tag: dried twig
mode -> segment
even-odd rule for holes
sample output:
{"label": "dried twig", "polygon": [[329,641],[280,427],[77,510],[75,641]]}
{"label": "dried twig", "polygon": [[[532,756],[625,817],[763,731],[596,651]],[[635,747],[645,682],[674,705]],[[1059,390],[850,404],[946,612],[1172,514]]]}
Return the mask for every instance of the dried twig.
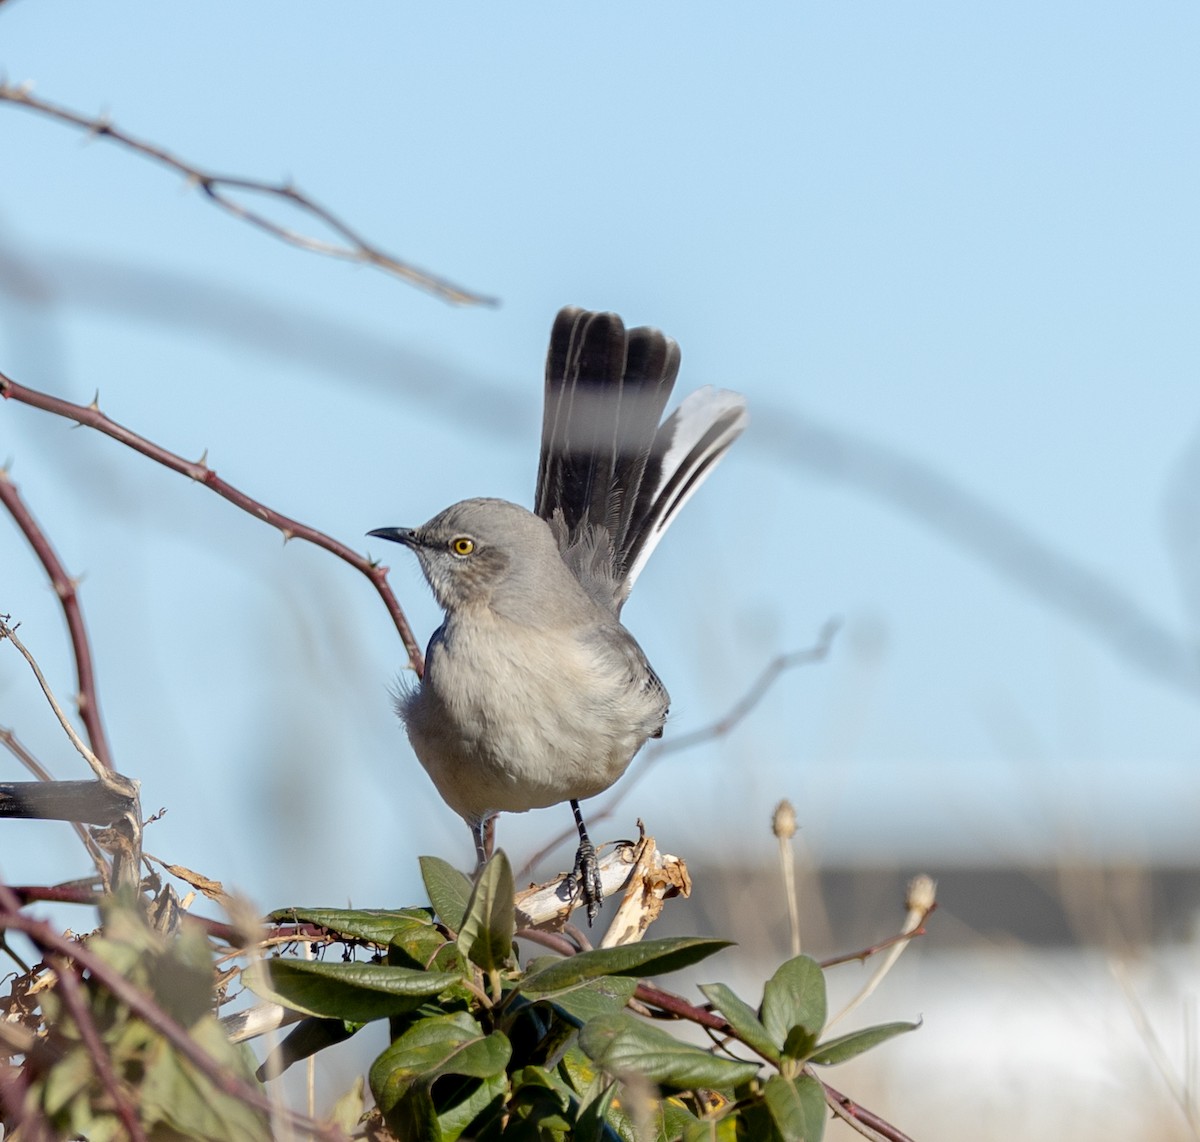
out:
{"label": "dried twig", "polygon": [[111,874],[106,870],[102,875],[107,885],[109,881],[117,885],[136,885],[139,881],[142,824],[137,783],[104,766],[89,747],[80,738],[57,700],[37,662],[6,621],[9,616],[0,616],[0,641],[8,640],[27,661],[52,709],[69,739],[91,768],[99,783],[106,790],[127,802],[130,809],[101,833],[95,834],[95,839],[112,855],[113,863]]}
{"label": "dried twig", "polygon": [[921,875],[913,878],[908,887],[905,901],[907,913],[899,938],[891,945],[884,959],[864,986],[826,1025],[827,1030],[855,1009],[873,993],[894,965],[912,937],[923,931],[923,924],[936,905],[936,882],[927,875]]}
{"label": "dried twig", "polygon": [[299,538],[330,552],[367,576],[384,602],[400,635],[413,669],[420,675],[423,671],[423,656],[405,616],[387,582],[387,568],[372,562],[330,536],[273,510],[220,478],[204,460],[189,461],[110,419],[95,403],[84,406],[28,388],[0,373],[0,396],[58,415],[101,432],[170,469],[193,479],[249,514],[278,529],[286,540]]}
{"label": "dried twig", "polygon": [[77,705],[93,751],[103,765],[110,770],[114,768],[100,713],[91,650],[74,579],[68,575],[53,546],[27,506],[5,469],[0,468],[0,501],[7,509],[43,566],[60,601],[67,624],[76,665],[78,684]]}
{"label": "dried twig", "polygon": [[795,810],[790,801],[783,799],[777,806],[772,819],[772,829],[779,842],[779,854],[791,931],[791,952],[794,958],[802,953],[798,897],[795,873],[795,856],[792,843],[797,827]]}
{"label": "dried twig", "polygon": [[[15,85],[0,82],[0,101],[30,110],[88,132],[90,136],[104,138],[184,176],[190,184],[198,187],[215,206],[291,245],[326,256],[376,267],[448,302],[459,304],[495,305],[495,299],[468,291],[441,277],[415,267],[375,246],[330,210],[323,207],[289,181],[274,183],[266,181],[219,174],[185,161],[164,148],[128,134],[103,117],[91,117],[34,96],[29,84]],[[230,192],[263,196],[283,202],[332,230],[340,240],[329,241],[301,233],[275,221],[231,196]]]}
{"label": "dried twig", "polygon": [[[823,660],[828,654],[841,621],[831,618],[819,631],[816,643],[811,647],[778,655],[768,663],[748,689],[723,716],[706,726],[648,747],[636,769],[614,794],[598,808],[589,810],[588,817],[593,824],[611,817],[617,807],[662,757],[726,735],[742,721],[759,703],[780,675],[793,668]],[[516,875],[523,879],[557,847],[575,835],[574,828],[568,828],[557,835],[528,859]],[[3,378],[0,374],[0,393],[3,393]]]}
{"label": "dried twig", "polygon": [[6,621],[10,616],[0,616],[0,641],[8,640],[25,659],[64,731],[74,746],[92,770],[98,781],[115,790],[126,791],[122,783],[125,779],[121,778],[116,784],[112,784],[115,775],[100,759],[92,749],[81,739],[55,696],[37,662]]}

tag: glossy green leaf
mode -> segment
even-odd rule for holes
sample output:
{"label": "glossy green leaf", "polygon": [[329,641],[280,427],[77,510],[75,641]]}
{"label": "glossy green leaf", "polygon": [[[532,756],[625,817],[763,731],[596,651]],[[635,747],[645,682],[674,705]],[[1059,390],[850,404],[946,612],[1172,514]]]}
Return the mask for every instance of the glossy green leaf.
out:
{"label": "glossy green leaf", "polygon": [[854,1057],[898,1035],[918,1029],[921,1024],[908,1022],[893,1022],[867,1028],[825,1041],[817,1045],[809,1060],[822,1065],[835,1065]]}
{"label": "glossy green leaf", "polygon": [[272,959],[264,962],[268,982],[252,979],[247,982],[255,993],[306,1014],[358,1023],[364,1023],[414,1010],[427,998],[436,995],[462,979],[457,974],[425,971],[387,965],[355,962],[331,963],[285,959]]}
{"label": "glossy green leaf", "polygon": [[756,1012],[723,983],[700,985],[700,990],[722,1015],[745,1044],[772,1062],[779,1062],[780,1050],[758,1018]]}
{"label": "glossy green leaf", "polygon": [[509,1088],[508,1078],[501,1069],[501,1073],[483,1078],[479,1084],[468,1090],[463,1098],[459,1090],[448,1096],[440,1090],[435,1090],[434,1103],[442,1142],[456,1142],[483,1114],[487,1117],[498,1117],[502,1114]]}
{"label": "glossy green leaf", "polygon": [[385,1115],[415,1085],[430,1086],[436,1078],[448,1074],[484,1079],[502,1075],[511,1055],[511,1045],[501,1032],[486,1034],[470,1013],[458,1012],[453,1014],[434,1016],[419,1021],[393,1042],[375,1061],[370,1070],[370,1084],[377,1101]]}
{"label": "glossy green leaf", "polygon": [[758,1070],[757,1064],[737,1062],[715,1056],[700,1048],[681,1042],[667,1032],[631,1015],[619,1013],[596,1017],[584,1026],[579,1034],[579,1045],[586,1054],[611,1073],[618,1075],[636,1073],[658,1084],[682,1088],[709,1086],[719,1088],[732,1086],[755,1075]]}
{"label": "glossy green leaf", "polygon": [[821,1084],[810,1075],[803,1074],[791,1079],[775,1074],[765,1084],[763,1096],[771,1118],[783,1142],[821,1142],[828,1112]]}
{"label": "glossy green leaf", "polygon": [[[760,1018],[773,1043],[789,1058],[803,1058],[822,1030],[826,1017],[826,996],[824,976],[817,962],[806,956],[799,956],[782,964],[765,986]],[[789,1044],[789,1033],[798,1028],[801,1034],[793,1035]]]}
{"label": "glossy green leaf", "polygon": [[638,981],[635,977],[609,976],[587,981],[572,988],[554,993],[550,1001],[556,1007],[564,1011],[573,1023],[580,1026],[599,1015],[619,1011],[626,1007],[636,989]]}
{"label": "glossy green leaf", "polygon": [[617,1136],[607,1122],[609,1111],[617,1091],[617,1085],[615,1082],[608,1085],[580,1109],[571,1142],[611,1142]]}
{"label": "glossy green leaf", "polygon": [[437,915],[446,927],[457,933],[461,927],[472,891],[471,880],[443,859],[431,856],[420,856],[419,862],[426,891]]}
{"label": "glossy green leaf", "polygon": [[409,929],[414,925],[430,927],[434,924],[429,910],[416,908],[390,910],[380,909],[353,909],[317,908],[282,908],[271,913],[267,919],[279,924],[310,923],[322,927],[339,936],[384,945],[395,939],[398,932]]}
{"label": "glossy green leaf", "polygon": [[557,961],[528,975],[520,984],[520,991],[529,998],[552,997],[554,992],[565,990],[588,980],[603,976],[642,976],[662,974],[689,966],[729,946],[732,942],[694,937],[673,937],[584,952]]}
{"label": "glossy green leaf", "polygon": [[499,971],[512,954],[512,942],[515,928],[514,883],[511,867],[503,850],[498,850],[481,869],[474,885],[458,935],[458,946],[468,958],[486,972]]}

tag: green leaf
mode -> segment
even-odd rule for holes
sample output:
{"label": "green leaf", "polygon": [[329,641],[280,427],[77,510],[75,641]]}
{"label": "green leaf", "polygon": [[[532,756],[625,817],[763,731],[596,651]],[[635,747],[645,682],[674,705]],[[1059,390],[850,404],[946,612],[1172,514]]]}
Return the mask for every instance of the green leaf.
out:
{"label": "green leaf", "polygon": [[623,1013],[598,1016],[584,1026],[579,1035],[579,1045],[587,1055],[616,1076],[634,1072],[658,1084],[682,1088],[709,1086],[719,1088],[730,1087],[755,1075],[759,1069],[757,1064],[737,1062],[715,1056],[700,1048],[681,1042],[668,1033],[644,1021]]}
{"label": "green leaf", "polygon": [[835,1065],[854,1057],[898,1035],[918,1029],[921,1024],[908,1022],[893,1022],[873,1026],[819,1043],[810,1056],[810,1061],[823,1065]]}
{"label": "green leaf", "polygon": [[[760,1018],[773,1043],[789,1058],[804,1058],[807,1047],[816,1042],[826,1019],[826,997],[824,977],[819,965],[810,957],[800,956],[784,963],[765,985]],[[801,1033],[789,1039],[789,1033],[798,1028]]]}
{"label": "green leaf", "polygon": [[155,998],[167,1013],[186,1028],[213,1009],[212,986],[213,964],[212,953],[206,936],[198,924],[188,921],[163,954],[152,957],[149,966],[149,981]]}
{"label": "green leaf", "polygon": [[461,928],[472,889],[471,880],[445,861],[433,856],[420,856],[419,862],[425,887],[436,914],[447,927],[457,933]]}
{"label": "green leaf", "polygon": [[684,1130],[681,1142],[736,1142],[737,1136],[738,1118],[737,1114],[729,1114],[719,1119],[705,1118],[690,1124]]}
{"label": "green leaf", "polygon": [[470,1083],[463,1097],[463,1091],[455,1091],[449,1100],[439,1091],[435,1091],[435,1107],[442,1142],[454,1142],[491,1107],[497,1117],[504,1106],[509,1086],[507,1075],[502,1070],[499,1074],[484,1078],[478,1084]]}
{"label": "green leaf", "polygon": [[433,996],[460,981],[461,977],[451,973],[423,971],[387,965],[356,962],[332,963],[286,959],[265,960],[267,983],[260,978],[247,981],[254,993],[306,1014],[358,1023],[364,1023],[414,1010],[427,998]]}
{"label": "green leaf", "polygon": [[346,1041],[360,1029],[360,1024],[349,1024],[339,1019],[324,1019],[310,1016],[301,1020],[275,1049],[271,1052],[255,1074],[261,1083],[282,1075],[292,1064],[314,1055],[324,1048]]}
{"label": "green leaf", "polygon": [[827,1115],[827,1109],[822,1088],[819,1082],[810,1075],[802,1074],[793,1079],[775,1074],[768,1079],[764,1089],[764,1097],[771,1119],[784,1142],[821,1142]]}
{"label": "green leaf", "polygon": [[717,983],[700,986],[700,990],[723,1016],[744,1043],[770,1061],[778,1063],[780,1054],[779,1047],[775,1044],[753,1009],[724,984]]}
{"label": "green leaf", "polygon": [[92,1080],[93,1066],[87,1049],[81,1046],[75,1046],[51,1065],[46,1075],[43,1088],[42,1105],[48,1115],[55,1116],[81,1091],[86,1089]]}
{"label": "green leaf", "polygon": [[337,1099],[329,1115],[329,1121],[345,1135],[349,1136],[357,1126],[366,1110],[364,1095],[366,1078],[360,1073],[355,1078],[350,1088]]}
{"label": "green leaf", "polygon": [[466,976],[466,961],[454,940],[448,940],[441,929],[426,915],[426,921],[406,920],[399,922],[395,927],[388,947],[387,962],[392,965],[428,970],[454,971]]}
{"label": "green leaf", "polygon": [[392,1043],[375,1061],[370,1070],[370,1085],[381,1110],[386,1114],[417,1084],[428,1088],[440,1075],[453,1074],[483,1079],[499,1076],[504,1072],[511,1055],[511,1047],[506,1037],[499,1031],[487,1035],[473,1017],[464,1011],[451,1014],[428,1017],[416,1023]]}
{"label": "green leaf", "polygon": [[[185,1057],[175,1052],[165,1039],[157,1039],[144,1057],[145,1072],[139,1085],[137,1101],[139,1113],[150,1137],[181,1137],[209,1142],[265,1142],[271,1135],[266,1115],[249,1106],[236,1095],[220,1091]],[[251,1081],[246,1054],[229,1043],[215,1017],[209,1016],[196,1022],[190,1030],[191,1038],[227,1070]]]}
{"label": "green leaf", "polygon": [[430,910],[419,908],[354,910],[316,907],[312,908],[299,908],[276,909],[267,918],[274,923],[311,923],[324,928],[334,934],[350,939],[361,940],[376,944],[386,945],[395,939],[398,932],[409,929],[414,923],[426,928],[432,927],[433,922]]}
{"label": "green leaf", "polygon": [[637,987],[637,979],[632,977],[610,976],[588,981],[568,990],[554,993],[549,1002],[564,1012],[573,1023],[580,1026],[599,1015],[622,1010],[628,1003]]}
{"label": "green leaf", "polygon": [[553,993],[567,989],[587,980],[609,975],[638,977],[665,973],[689,966],[729,946],[731,942],[697,937],[672,937],[589,951],[557,961],[530,974],[519,985],[521,992],[529,998],[553,997]]}
{"label": "green leaf", "polygon": [[515,928],[514,883],[511,867],[503,850],[498,850],[480,870],[459,930],[458,945],[468,958],[486,972],[497,972],[512,955],[512,942]]}
{"label": "green leaf", "polygon": [[607,1123],[608,1114],[617,1090],[617,1084],[614,1082],[605,1087],[597,1096],[589,1101],[579,1112],[571,1142],[610,1142],[614,1135]]}

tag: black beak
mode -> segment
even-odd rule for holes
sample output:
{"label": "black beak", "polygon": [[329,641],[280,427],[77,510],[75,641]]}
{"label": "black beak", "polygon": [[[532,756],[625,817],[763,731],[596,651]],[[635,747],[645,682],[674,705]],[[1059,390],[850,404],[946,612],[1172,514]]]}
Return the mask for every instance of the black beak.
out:
{"label": "black beak", "polygon": [[414,529],[402,527],[387,527],[373,530],[367,533],[368,535],[400,543],[411,548],[415,546]]}

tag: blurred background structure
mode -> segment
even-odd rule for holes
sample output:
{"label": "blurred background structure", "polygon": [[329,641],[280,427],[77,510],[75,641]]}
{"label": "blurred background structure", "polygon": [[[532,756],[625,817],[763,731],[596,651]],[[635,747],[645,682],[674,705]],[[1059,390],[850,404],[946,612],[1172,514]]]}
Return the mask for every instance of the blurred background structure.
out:
{"label": "blurred background structure", "polygon": [[[276,508],[365,551],[370,527],[420,522],[455,499],[486,493],[529,503],[535,475],[545,337],[561,304],[611,309],[672,334],[683,346],[682,392],[708,382],[746,392],[752,427],[661,545],[624,614],[675,698],[668,738],[696,730],[733,705],[774,655],[812,645],[831,616],[843,621],[826,660],[785,673],[733,732],[657,762],[601,830],[627,836],[637,819],[692,866],[698,894],[668,912],[679,931],[708,927],[743,940],[747,981],[788,949],[769,813],[784,795],[797,805],[805,924],[815,954],[849,950],[896,930],[906,876],[926,870],[941,878],[940,911],[866,1016],[926,1019],[922,1031],[862,1060],[863,1099],[920,1138],[1194,1136],[1200,780],[1200,335],[1200,11],[1189,5],[834,6],[610,5],[601,10],[361,3],[339,9],[0,1],[0,363],[12,379],[103,410]],[[142,782],[149,851],[217,878],[261,905],[417,902],[419,852],[470,863],[469,835],[418,768],[389,706],[404,652],[370,584],[323,552],[280,536],[194,484],[89,431],[8,401],[0,411],[0,459],[81,586],[117,768]],[[211,172],[297,185],[380,247],[499,303],[452,306],[383,272],[297,250],[212,208],[198,187],[103,137],[50,119],[13,100],[27,80],[33,95],[118,127]],[[57,601],[17,529],[0,526],[0,600],[63,697],[75,684]],[[84,777],[22,662],[0,647],[0,718],[60,777]],[[87,872],[67,827],[14,821],[0,835],[0,871],[9,883],[51,882]],[[439,619],[414,562],[375,548],[423,643]],[[500,820],[499,839],[518,864],[570,822],[566,808]],[[299,213],[256,194],[241,200],[324,239]],[[539,866],[548,875],[570,857],[568,845]]]}

